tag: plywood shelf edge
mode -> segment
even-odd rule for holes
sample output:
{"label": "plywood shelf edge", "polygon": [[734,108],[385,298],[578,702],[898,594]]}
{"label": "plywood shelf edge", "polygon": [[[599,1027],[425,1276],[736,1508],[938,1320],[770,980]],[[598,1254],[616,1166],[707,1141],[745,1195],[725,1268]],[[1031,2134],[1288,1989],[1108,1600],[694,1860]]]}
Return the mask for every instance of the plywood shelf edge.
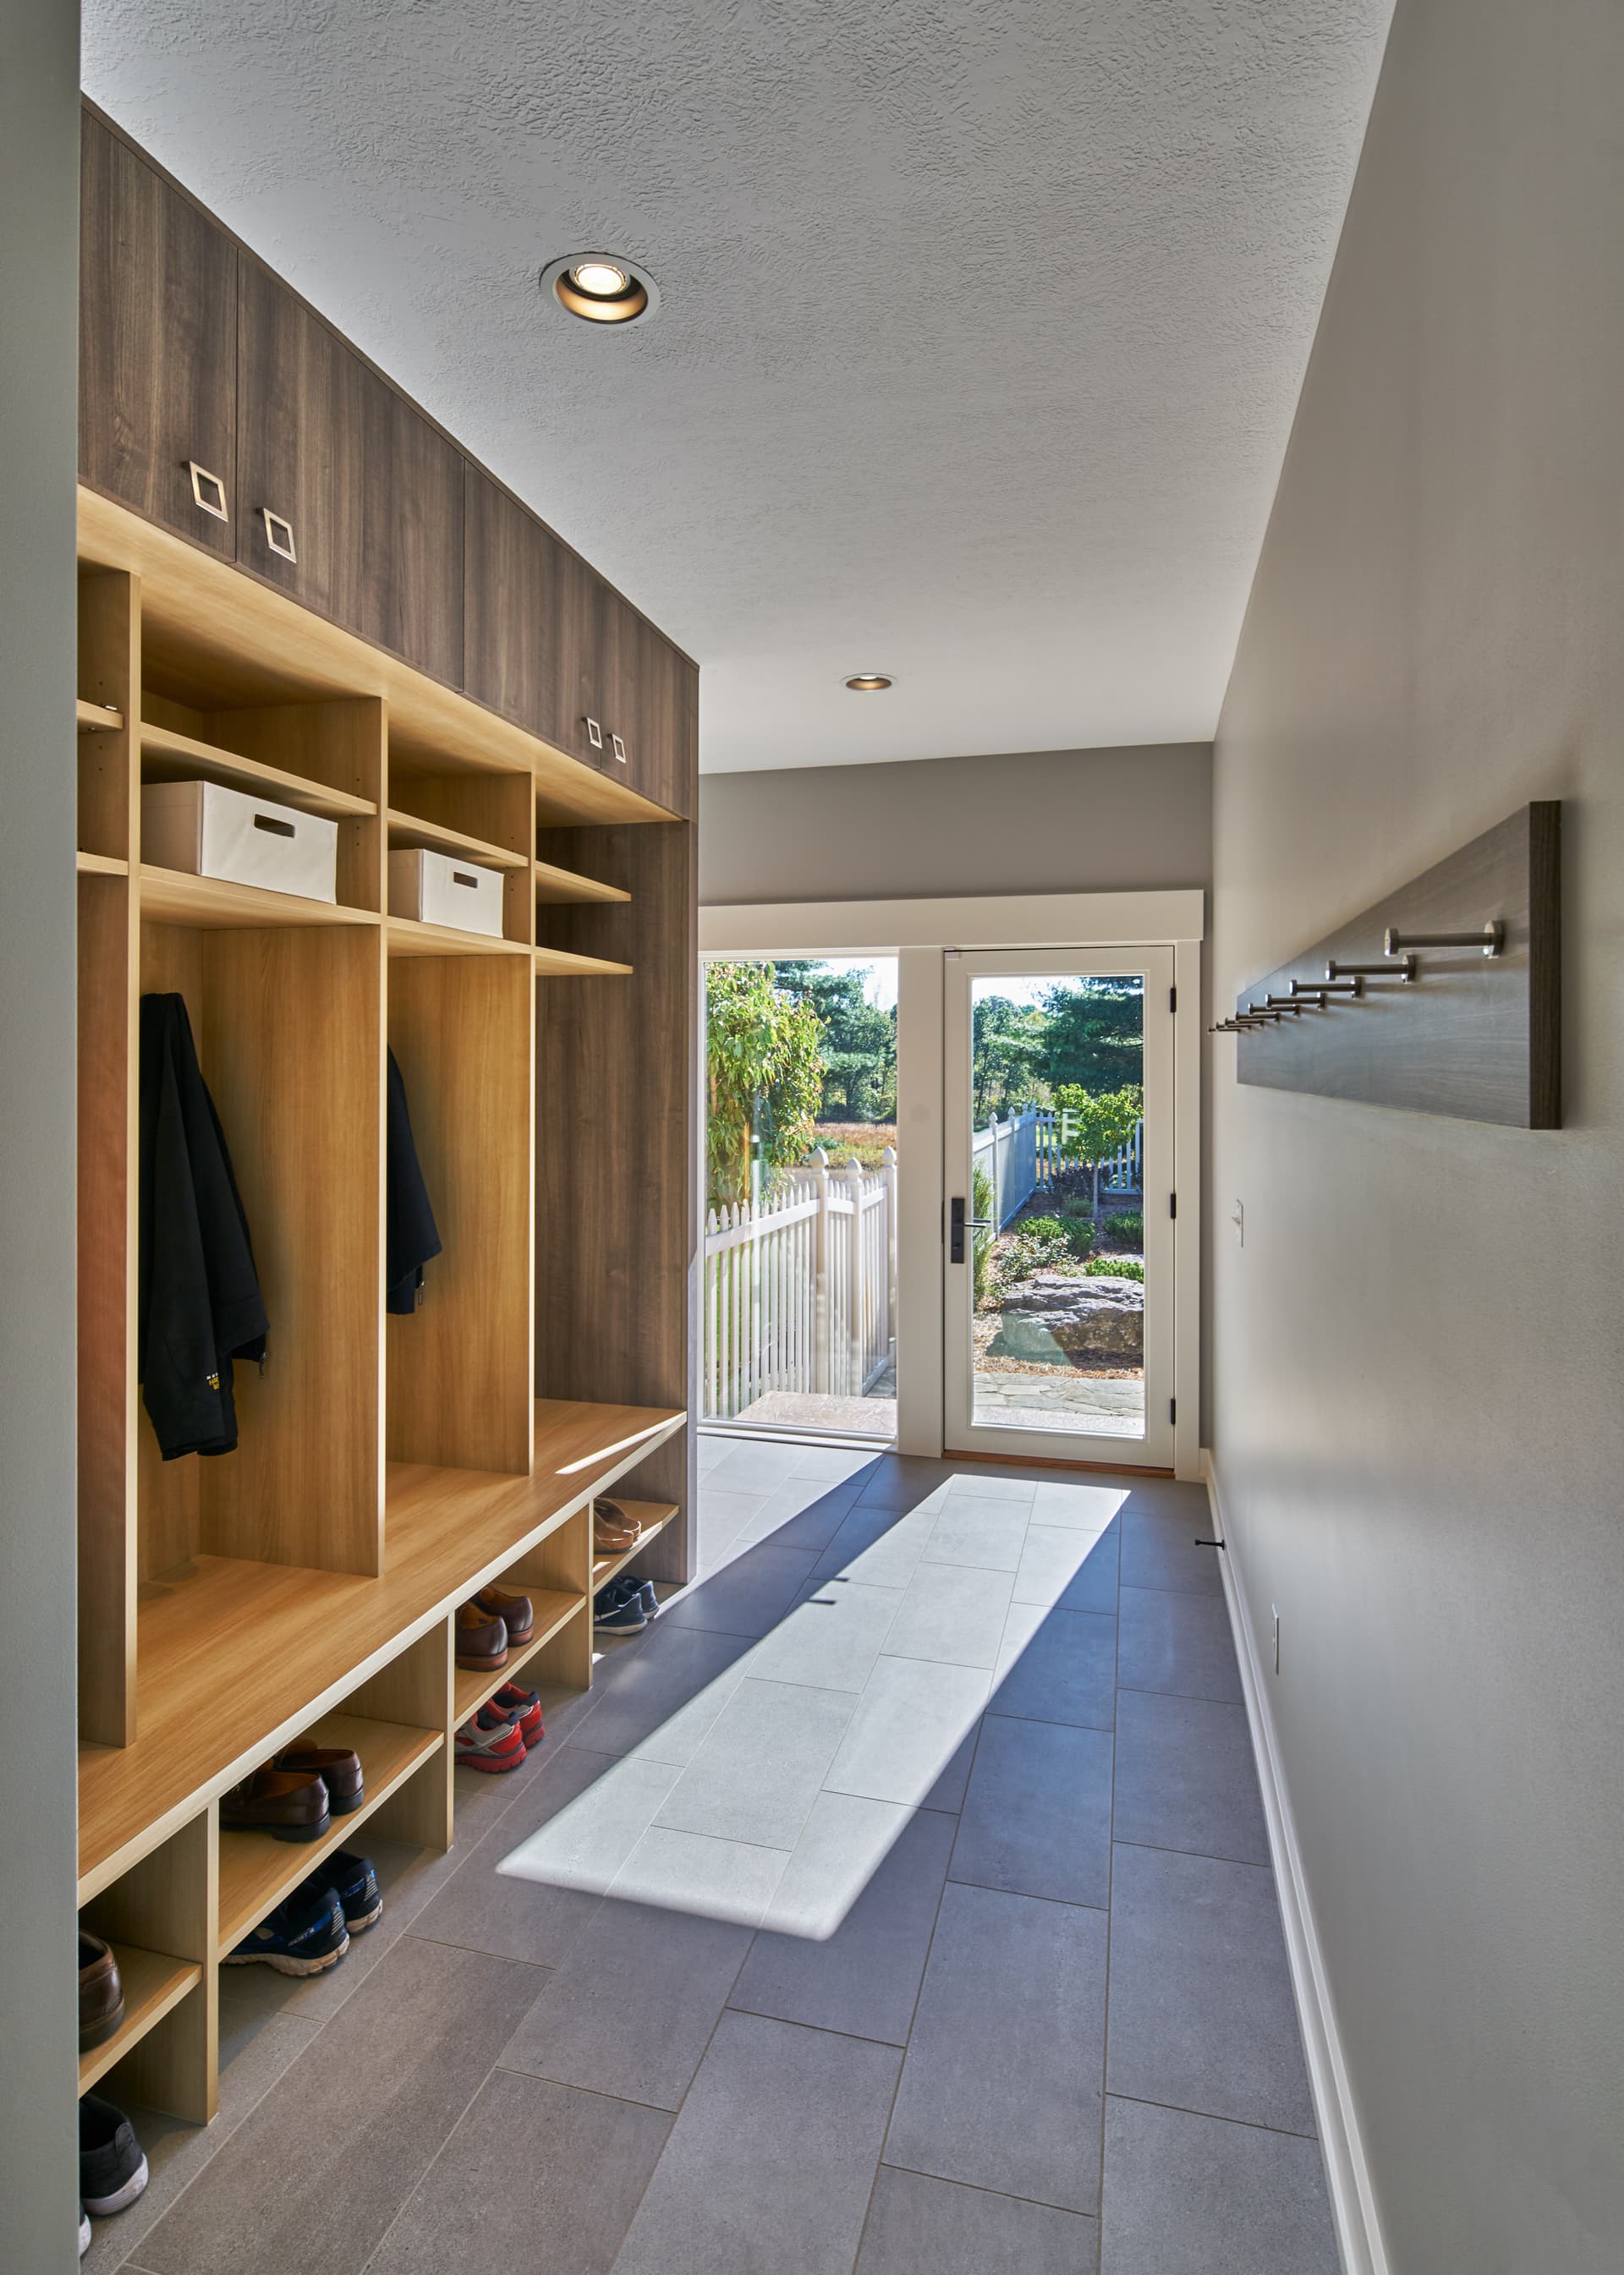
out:
{"label": "plywood shelf edge", "polygon": [[141,916],[172,924],[216,929],[259,929],[326,926],[377,926],[381,920],[376,912],[177,871],[143,862],[139,872]]}
{"label": "plywood shelf edge", "polygon": [[76,870],[79,874],[125,878],[129,875],[129,865],[126,860],[119,857],[103,855],[79,849],[76,855]]}
{"label": "plywood shelf edge", "polygon": [[398,835],[404,844],[412,843],[454,856],[462,856],[473,863],[502,870],[523,870],[526,857],[444,825],[423,820],[405,810],[389,807],[386,818],[392,849]]}
{"label": "plywood shelf edge", "polygon": [[539,946],[533,951],[534,973],[538,977],[578,977],[632,976],[633,967],[629,964],[570,951]]}
{"label": "plywood shelf edge", "polygon": [[201,1981],[201,1965],[115,1941],[110,1946],[118,1967],[125,2000],[125,2019],[109,2039],[79,2055],[78,2091],[82,2095],[92,2088]]}
{"label": "plywood shelf edge", "polygon": [[145,721],[139,730],[142,758],[163,761],[162,770],[143,768],[154,779],[184,779],[185,770],[250,791],[322,817],[342,820],[375,817],[375,803],[262,761],[248,758]]}
{"label": "plywood shelf edge", "polygon": [[574,904],[629,903],[631,896],[628,890],[600,881],[559,865],[537,858],[533,863],[536,900],[546,904]]}
{"label": "plywood shelf edge", "polygon": [[386,922],[386,943],[389,956],[527,956],[532,952],[526,943],[430,924],[403,917],[390,916]]}
{"label": "plywood shelf edge", "polygon": [[80,699],[76,699],[76,722],[78,732],[87,732],[118,730],[124,727],[124,715],[119,710]]}
{"label": "plywood shelf edge", "polygon": [[643,1530],[635,1547],[614,1556],[593,1559],[592,1579],[593,1595],[608,1584],[641,1553],[678,1513],[677,1505],[651,1503],[630,1500],[616,1495],[618,1505],[640,1522]]}

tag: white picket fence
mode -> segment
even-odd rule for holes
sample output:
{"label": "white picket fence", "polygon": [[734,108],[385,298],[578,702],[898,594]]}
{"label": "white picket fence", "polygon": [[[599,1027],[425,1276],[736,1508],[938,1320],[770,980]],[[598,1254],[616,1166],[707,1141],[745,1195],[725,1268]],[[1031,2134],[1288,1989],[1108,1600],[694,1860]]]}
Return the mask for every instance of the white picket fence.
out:
{"label": "white picket fence", "polygon": [[[995,1198],[995,1222],[1001,1231],[1035,1192],[1051,1186],[1066,1155],[1072,1110],[1030,1107],[1001,1122],[996,1119],[972,1138],[972,1167],[986,1169]],[[1143,1121],[1139,1121],[1131,1138],[1101,1167],[1100,1189],[1118,1198],[1142,1191]]]}
{"label": "white picket fence", "polygon": [[880,1172],[866,1174],[856,1160],[834,1169],[820,1148],[811,1168],[793,1173],[757,1207],[746,1203],[708,1212],[704,1244],[702,1404],[707,1419],[729,1419],[774,1390],[861,1397],[894,1359],[896,1311],[896,1155],[888,1146]]}

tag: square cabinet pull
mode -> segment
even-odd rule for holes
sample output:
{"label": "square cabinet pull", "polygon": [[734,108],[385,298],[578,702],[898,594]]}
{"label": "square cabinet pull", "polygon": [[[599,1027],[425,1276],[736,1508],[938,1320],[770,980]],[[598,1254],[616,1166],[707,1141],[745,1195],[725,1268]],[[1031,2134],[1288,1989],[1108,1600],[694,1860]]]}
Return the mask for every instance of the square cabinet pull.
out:
{"label": "square cabinet pull", "polygon": [[261,510],[269,549],[291,563],[298,563],[293,529],[286,519],[262,507]]}
{"label": "square cabinet pull", "polygon": [[589,742],[593,748],[601,751],[604,747],[602,729],[599,722],[589,716],[584,720]]}
{"label": "square cabinet pull", "polygon": [[616,760],[623,764],[627,762],[627,750],[623,739],[617,733],[611,736],[613,754]]}
{"label": "square cabinet pull", "polygon": [[230,519],[223,483],[218,476],[208,471],[194,461],[187,461],[194,502],[201,510],[224,522]]}

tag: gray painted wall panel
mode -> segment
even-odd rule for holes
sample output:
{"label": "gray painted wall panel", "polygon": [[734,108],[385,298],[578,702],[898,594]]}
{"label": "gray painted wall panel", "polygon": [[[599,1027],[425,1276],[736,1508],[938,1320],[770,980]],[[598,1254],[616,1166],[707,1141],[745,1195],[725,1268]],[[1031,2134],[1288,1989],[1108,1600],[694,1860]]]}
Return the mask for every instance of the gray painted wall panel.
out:
{"label": "gray painted wall panel", "polygon": [[77,2264],[75,1876],[74,1015],[75,998],[74,515],[79,150],[78,11],[72,0],[8,0],[0,25],[0,299],[6,314],[0,364],[0,764],[5,805],[0,846],[0,1242],[7,1278],[0,1317],[0,2005],[7,2058],[0,2072],[0,2264],[11,2275],[64,2275]]}
{"label": "gray painted wall panel", "polygon": [[[1624,2262],[1624,438],[1617,376],[1623,367],[1624,16],[1612,0],[1401,0],[1367,144],[1217,740],[1214,999],[1235,992],[1528,798],[1564,799],[1567,1129],[1526,1133],[1235,1085],[1230,1039],[1214,1043],[1214,1440],[1229,1523],[1259,1632],[1280,1605],[1283,1664],[1272,1698],[1395,2275],[1613,2275]],[[1227,1221],[1235,1196],[1246,1202],[1244,1248]]]}

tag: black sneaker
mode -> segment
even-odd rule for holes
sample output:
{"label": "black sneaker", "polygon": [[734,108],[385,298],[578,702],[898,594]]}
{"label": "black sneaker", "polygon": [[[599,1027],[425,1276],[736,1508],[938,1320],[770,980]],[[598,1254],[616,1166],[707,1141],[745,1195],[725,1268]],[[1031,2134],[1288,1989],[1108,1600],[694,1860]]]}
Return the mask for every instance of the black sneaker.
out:
{"label": "black sneaker", "polygon": [[293,1901],[317,1904],[327,1891],[337,1897],[345,1928],[351,1936],[369,1929],[381,1917],[383,1903],[372,1860],[353,1852],[340,1850],[331,1853],[295,1893]]}
{"label": "black sneaker", "polygon": [[286,1975],[306,1977],[334,1967],[348,1950],[349,1940],[339,1898],[330,1888],[321,1885],[318,1895],[310,1893],[311,1883],[305,1883],[244,1938],[221,1962],[234,1966],[261,1961]]}
{"label": "black sneaker", "polygon": [[79,2190],[84,2211],[100,2216],[116,2214],[135,2202],[147,2186],[148,2166],[129,2121],[116,2106],[91,2093],[79,2098]]}
{"label": "black sneaker", "polygon": [[594,1628],[597,1631],[613,1634],[634,1634],[642,1631],[647,1625],[647,1619],[636,1596],[627,1597],[618,1585],[612,1584],[595,1598],[593,1611]]}

